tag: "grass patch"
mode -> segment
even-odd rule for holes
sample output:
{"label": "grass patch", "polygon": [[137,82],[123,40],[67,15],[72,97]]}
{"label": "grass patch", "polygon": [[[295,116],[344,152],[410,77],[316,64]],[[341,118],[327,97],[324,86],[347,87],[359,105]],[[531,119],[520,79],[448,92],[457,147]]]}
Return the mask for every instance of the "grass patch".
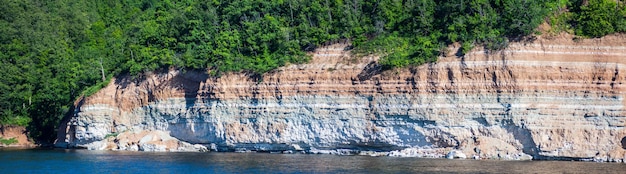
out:
{"label": "grass patch", "polygon": [[91,96],[92,95],[99,91],[101,89],[107,86],[111,80],[111,77],[108,77],[106,81],[102,82],[99,82],[95,85],[89,87],[85,89],[82,93],[85,97]]}
{"label": "grass patch", "polygon": [[115,137],[120,134],[116,132],[115,133],[111,133],[106,135],[104,139],[107,139],[111,137]]}
{"label": "grass patch", "polygon": [[17,143],[18,141],[15,137],[7,139],[0,137],[0,143],[5,145],[9,145]]}

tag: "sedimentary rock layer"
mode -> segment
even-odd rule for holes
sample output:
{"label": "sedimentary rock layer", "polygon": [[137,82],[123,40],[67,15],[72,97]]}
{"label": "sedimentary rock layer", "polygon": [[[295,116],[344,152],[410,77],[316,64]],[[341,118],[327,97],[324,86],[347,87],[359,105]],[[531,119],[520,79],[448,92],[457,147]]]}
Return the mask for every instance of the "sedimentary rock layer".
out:
{"label": "sedimentary rock layer", "polygon": [[[315,50],[311,63],[287,66],[261,76],[235,73],[214,77],[205,72],[171,70],[167,72],[157,72],[139,77],[119,76],[98,93],[77,102],[75,113],[61,125],[57,146],[103,148],[106,136],[118,133],[151,130],[165,131],[177,139],[193,144],[213,145],[212,150],[259,150],[263,151],[344,149],[405,152],[411,150],[444,153],[452,149],[483,158],[502,158],[526,154],[538,158],[596,158],[605,160],[625,158],[626,152],[623,147],[626,121],[624,86],[626,78],[626,36],[619,35],[596,39],[574,40],[568,36],[547,39],[543,38],[512,43],[507,49],[499,51],[476,50],[464,56],[454,56],[457,47],[450,46],[450,54],[441,56],[437,62],[414,67],[382,71],[376,56],[356,57],[351,55],[345,43],[334,44]],[[114,149],[124,145],[118,144],[106,145]]]}

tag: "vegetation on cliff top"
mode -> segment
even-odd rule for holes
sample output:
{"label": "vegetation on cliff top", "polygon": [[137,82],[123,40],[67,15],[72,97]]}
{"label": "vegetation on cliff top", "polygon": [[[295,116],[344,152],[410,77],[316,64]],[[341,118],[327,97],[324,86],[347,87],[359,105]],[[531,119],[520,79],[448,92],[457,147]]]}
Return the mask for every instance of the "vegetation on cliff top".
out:
{"label": "vegetation on cliff top", "polygon": [[194,69],[209,69],[216,74],[228,71],[242,71],[261,74],[289,63],[300,63],[309,60],[305,53],[323,44],[342,39],[349,39],[355,48],[355,53],[364,54],[374,53],[384,55],[380,62],[385,68],[402,67],[436,61],[445,46],[454,42],[462,43],[462,48],[458,54],[462,55],[476,45],[491,49],[503,49],[510,40],[534,34],[538,25],[547,20],[557,32],[568,32],[587,37],[597,37],[616,32],[626,32],[624,0],[439,0],[375,0],[274,0],[270,1],[248,0],[216,1],[173,0],[89,1],[67,0],[0,0],[0,102],[0,124],[28,125],[31,136],[42,142],[49,142],[54,138],[56,126],[63,115],[68,112],[74,100],[81,95],[93,93],[106,84],[109,78],[123,73],[138,74],[159,69],[175,68]]}

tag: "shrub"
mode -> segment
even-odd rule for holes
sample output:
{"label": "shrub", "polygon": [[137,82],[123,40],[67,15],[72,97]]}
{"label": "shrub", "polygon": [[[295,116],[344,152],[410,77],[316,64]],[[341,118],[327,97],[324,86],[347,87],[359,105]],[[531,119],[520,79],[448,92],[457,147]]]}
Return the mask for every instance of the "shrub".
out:
{"label": "shrub", "polygon": [[0,137],[0,143],[1,143],[5,145],[9,145],[17,143],[18,141],[15,137],[7,139]]}

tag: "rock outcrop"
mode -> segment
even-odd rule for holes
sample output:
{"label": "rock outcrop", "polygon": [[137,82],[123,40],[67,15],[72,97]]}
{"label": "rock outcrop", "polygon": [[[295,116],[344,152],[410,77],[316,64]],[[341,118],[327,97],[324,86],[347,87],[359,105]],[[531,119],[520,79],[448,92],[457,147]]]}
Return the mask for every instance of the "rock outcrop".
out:
{"label": "rock outcrop", "polygon": [[109,146],[112,138],[106,139],[106,135],[152,131],[168,132],[170,136],[191,144],[202,144],[216,151],[250,150],[255,151],[294,151],[331,150],[374,151],[400,157],[403,152],[443,157],[452,150],[470,157],[512,159],[529,155],[537,159],[586,159],[621,160],[625,158],[626,117],[624,87],[626,75],[626,36],[619,35],[595,39],[574,40],[568,36],[547,39],[539,37],[534,40],[511,43],[507,49],[500,51],[477,50],[459,58],[452,54],[458,48],[451,46],[450,54],[441,56],[437,62],[409,68],[382,71],[376,57],[353,57],[346,48],[349,44],[335,44],[315,50],[311,63],[287,66],[261,76],[235,73],[214,77],[205,72],[171,70],[166,72],[157,72],[136,78],[120,76],[99,92],[78,102],[74,115],[62,124],[56,145],[60,147],[82,147],[96,149],[125,149],[119,145]]}

